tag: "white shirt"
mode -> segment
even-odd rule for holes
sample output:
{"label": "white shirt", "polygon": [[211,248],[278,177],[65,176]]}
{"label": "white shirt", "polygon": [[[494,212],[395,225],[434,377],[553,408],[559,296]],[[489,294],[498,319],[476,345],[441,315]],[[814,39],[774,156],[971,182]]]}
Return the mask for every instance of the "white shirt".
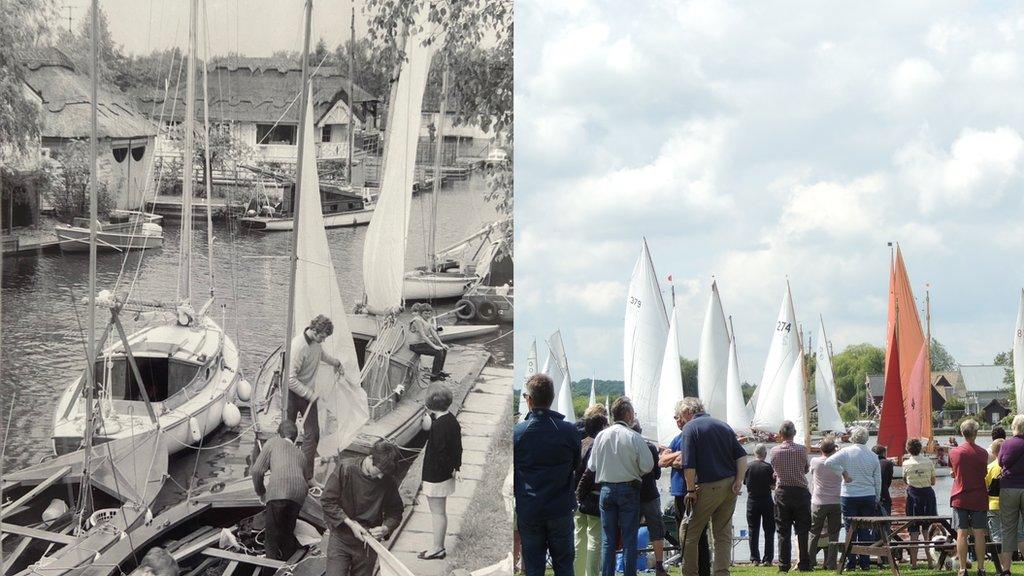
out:
{"label": "white shirt", "polygon": [[641,435],[625,425],[618,422],[599,433],[595,438],[588,463],[588,469],[595,472],[597,483],[621,483],[640,480],[643,475],[654,468],[654,460],[650,450]]}

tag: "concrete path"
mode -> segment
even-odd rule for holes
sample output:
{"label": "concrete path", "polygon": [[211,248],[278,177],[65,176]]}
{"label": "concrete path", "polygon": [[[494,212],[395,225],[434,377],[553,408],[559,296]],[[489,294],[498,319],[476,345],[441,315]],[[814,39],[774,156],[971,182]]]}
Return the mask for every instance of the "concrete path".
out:
{"label": "concrete path", "polygon": [[[484,369],[470,391],[457,417],[463,431],[463,465],[461,469],[463,479],[447,502],[448,521],[447,538],[448,548],[453,548],[458,537],[465,512],[483,477],[483,472],[493,437],[502,417],[507,414],[507,408],[512,388],[512,369],[489,367]],[[411,514],[398,535],[391,544],[391,550],[416,576],[440,576],[445,574],[446,561],[422,561],[416,557],[419,552],[432,547],[432,521],[425,495],[417,493]]]}

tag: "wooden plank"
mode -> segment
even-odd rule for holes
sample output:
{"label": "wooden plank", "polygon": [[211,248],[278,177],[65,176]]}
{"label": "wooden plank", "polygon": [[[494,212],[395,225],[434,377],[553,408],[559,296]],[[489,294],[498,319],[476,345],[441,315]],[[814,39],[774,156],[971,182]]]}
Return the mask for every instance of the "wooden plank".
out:
{"label": "wooden plank", "polygon": [[195,568],[184,574],[184,576],[198,576],[202,574],[205,570],[218,561],[218,559],[214,558],[207,558],[202,562]]}
{"label": "wooden plank", "polygon": [[220,537],[219,531],[215,531],[209,535],[194,542],[180,549],[172,554],[173,558],[179,563],[183,560],[195,554],[203,551],[203,549],[218,541]]}
{"label": "wooden plank", "polygon": [[0,520],[8,516],[23,504],[51,486],[58,481],[71,472],[72,468],[69,464],[60,469],[41,483],[10,504],[2,508],[0,512]]}
{"label": "wooden plank", "polygon": [[233,576],[233,575],[239,564],[235,561],[230,561],[224,572],[223,572],[221,576]]}
{"label": "wooden plank", "polygon": [[22,537],[19,543],[15,549],[11,554],[5,556],[2,566],[2,573],[7,574],[10,568],[18,559],[32,541],[32,539],[28,537]]}
{"label": "wooden plank", "polygon": [[271,568],[275,570],[279,569],[287,565],[285,562],[271,559],[226,551],[213,547],[202,550],[202,554],[209,556],[262,567]]}
{"label": "wooden plank", "polygon": [[63,534],[5,523],[0,523],[0,529],[6,532],[37,539],[66,545],[75,543],[77,539],[71,536]]}

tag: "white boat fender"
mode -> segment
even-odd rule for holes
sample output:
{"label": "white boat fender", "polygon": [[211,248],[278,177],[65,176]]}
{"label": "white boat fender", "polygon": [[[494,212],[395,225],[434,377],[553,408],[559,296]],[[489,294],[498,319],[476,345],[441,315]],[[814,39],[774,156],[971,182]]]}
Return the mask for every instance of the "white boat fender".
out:
{"label": "white boat fender", "polygon": [[144,517],[144,524],[147,525],[151,524],[154,518],[153,511],[149,508],[147,508]]}
{"label": "white boat fender", "polygon": [[54,520],[61,517],[68,512],[68,506],[64,501],[58,498],[54,498],[49,504],[42,514],[42,519],[45,525],[49,526]]}
{"label": "white boat fender", "polygon": [[193,443],[197,443],[201,440],[203,436],[202,431],[196,418],[192,416],[189,420],[190,433],[191,437]]}
{"label": "white boat fender", "polygon": [[223,412],[223,423],[230,428],[234,428],[240,424],[241,420],[241,414],[239,408],[233,403],[229,402],[225,404]]}
{"label": "white boat fender", "polygon": [[243,378],[238,381],[236,388],[236,395],[239,401],[244,402],[250,401],[252,394],[252,384],[247,380]]}
{"label": "white boat fender", "polygon": [[297,520],[293,533],[296,540],[303,546],[309,546],[320,543],[322,536],[312,525],[302,520]]}

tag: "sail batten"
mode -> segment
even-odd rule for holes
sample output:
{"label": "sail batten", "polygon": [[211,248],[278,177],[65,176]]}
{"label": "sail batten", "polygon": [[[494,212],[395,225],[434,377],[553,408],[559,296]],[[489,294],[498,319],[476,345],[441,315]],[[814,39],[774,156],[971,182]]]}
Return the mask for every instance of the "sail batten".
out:
{"label": "sail batten", "polygon": [[667,314],[646,240],[632,274],[627,297],[624,326],[624,374],[625,394],[632,400],[636,416],[644,430],[654,430],[657,424],[656,404],[657,400],[657,389],[669,326]]}

